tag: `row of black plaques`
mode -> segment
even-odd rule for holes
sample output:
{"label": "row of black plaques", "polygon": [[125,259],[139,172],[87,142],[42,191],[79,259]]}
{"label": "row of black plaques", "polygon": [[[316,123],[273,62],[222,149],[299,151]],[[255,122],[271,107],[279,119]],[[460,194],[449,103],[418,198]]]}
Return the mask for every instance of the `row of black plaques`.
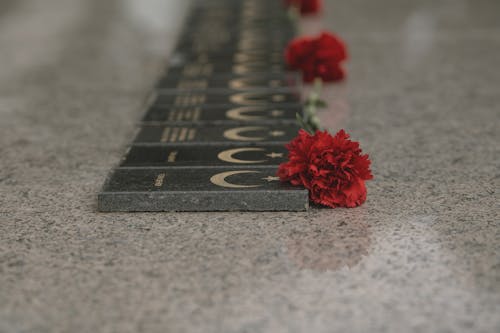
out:
{"label": "row of black plaques", "polygon": [[156,85],[155,91],[137,134],[118,167],[113,170],[98,197],[99,211],[231,211],[235,210],[264,211],[282,210],[299,211],[308,209],[308,195],[307,190],[281,183],[276,175],[278,165],[286,160],[287,152],[284,145],[297,135],[298,128],[295,122],[295,114],[302,111],[300,96],[300,77],[295,73],[286,71],[283,62],[283,51],[287,43],[295,34],[294,27],[280,1],[260,0],[200,0],[193,5],[175,51],[170,58],[169,67]]}

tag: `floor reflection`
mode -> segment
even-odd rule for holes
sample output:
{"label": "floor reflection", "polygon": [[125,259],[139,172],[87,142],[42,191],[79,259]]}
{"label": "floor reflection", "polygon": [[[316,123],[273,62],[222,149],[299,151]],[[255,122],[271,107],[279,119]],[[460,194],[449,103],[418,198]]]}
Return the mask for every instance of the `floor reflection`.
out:
{"label": "floor reflection", "polygon": [[308,269],[319,271],[337,270],[343,267],[352,267],[356,265],[368,254],[372,236],[372,232],[369,225],[363,219],[359,211],[352,214],[345,214],[345,217],[334,221],[325,214],[333,214],[330,210],[326,212],[321,211],[315,218],[303,225],[299,226],[291,231],[286,242],[286,250],[288,257],[298,269]]}

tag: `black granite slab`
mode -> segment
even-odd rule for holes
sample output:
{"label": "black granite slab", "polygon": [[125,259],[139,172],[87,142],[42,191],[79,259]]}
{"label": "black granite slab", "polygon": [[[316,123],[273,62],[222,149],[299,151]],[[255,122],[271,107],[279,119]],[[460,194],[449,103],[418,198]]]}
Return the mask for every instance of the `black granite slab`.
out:
{"label": "black granite slab", "polygon": [[223,91],[215,91],[211,92],[203,91],[159,91],[154,98],[153,105],[158,106],[189,107],[207,105],[224,105],[232,107],[245,106],[260,106],[277,107],[286,104],[297,104],[301,103],[300,95],[298,91],[284,91],[280,89],[276,89],[273,91],[266,90],[238,91],[231,90]]}
{"label": "black granite slab", "polygon": [[218,54],[222,53],[224,54],[242,52],[282,52],[285,48],[287,43],[259,43],[251,41],[245,41],[235,44],[230,44],[222,46],[220,44],[198,43],[185,43],[179,44],[176,49],[177,51],[185,53],[211,53]]}
{"label": "black granite slab", "polygon": [[266,23],[254,23],[238,24],[230,27],[223,25],[210,23],[190,27],[184,30],[180,35],[179,41],[194,41],[200,38],[206,38],[214,41],[227,43],[231,42],[235,43],[243,39],[254,39],[271,41],[276,40],[288,40],[292,38],[297,34],[296,29],[293,25],[283,26],[277,26],[270,22]]}
{"label": "black granite slab", "polygon": [[142,125],[134,141],[134,144],[149,145],[164,145],[168,144],[183,145],[198,145],[202,144],[211,145],[246,145],[250,143],[278,143],[285,144],[294,138],[298,132],[299,128],[296,124],[281,125],[273,124],[251,125],[238,125],[238,124],[218,126],[197,126],[188,124],[184,126],[165,125]]}
{"label": "black granite slab", "polygon": [[245,169],[221,168],[210,168],[204,169],[196,168],[170,169],[166,168],[148,169],[116,169],[106,182],[102,191],[98,196],[98,209],[103,212],[124,211],[303,211],[308,209],[308,193],[305,189],[281,183],[276,176],[276,168],[258,169],[250,167]]}
{"label": "black granite slab", "polygon": [[207,145],[187,146],[131,146],[128,152],[122,161],[120,167],[138,168],[161,167],[200,167],[205,168],[208,166],[212,167],[225,166],[236,168],[246,168],[250,167],[257,168],[276,166],[286,161],[287,151],[283,144],[266,144],[265,145],[241,146],[236,147],[226,146],[219,147]]}
{"label": "black granite slab", "polygon": [[228,106],[210,106],[212,105],[189,107],[177,107],[153,106],[149,108],[142,120],[143,123],[167,123],[169,124],[191,122],[192,123],[211,123],[215,124],[232,123],[248,124],[273,123],[295,123],[296,119],[296,114],[302,114],[302,105],[298,104],[291,104],[289,105],[282,105],[278,107],[260,106],[226,107]]}
{"label": "black granite slab", "polygon": [[184,45],[188,46],[197,44],[204,45],[224,47],[230,47],[234,46],[238,47],[242,45],[250,45],[262,48],[270,46],[276,46],[285,47],[288,42],[292,39],[296,32],[292,31],[286,34],[284,33],[278,34],[266,34],[267,29],[258,29],[260,30],[242,31],[244,32],[233,31],[230,33],[212,35],[205,32],[193,32],[181,39],[177,45],[177,48],[181,49],[185,47]]}
{"label": "black granite slab", "polygon": [[287,69],[283,62],[255,61],[235,64],[230,62],[218,61],[220,62],[195,62],[187,63],[183,66],[170,66],[167,75],[180,76],[193,71],[205,70],[214,73],[229,73],[241,75],[245,75],[255,73],[272,73],[283,74]]}
{"label": "black granite slab", "polygon": [[213,53],[183,53],[179,51],[174,52],[169,58],[169,66],[182,66],[189,62],[208,63],[225,62],[235,64],[241,64],[257,62],[262,62],[274,64],[279,64],[284,62],[284,55],[282,51],[276,52],[259,52],[256,50],[251,51],[239,52]]}
{"label": "black granite slab", "polygon": [[108,178],[98,198],[98,209],[103,212],[122,211],[274,211],[278,210],[299,211],[308,210],[308,190],[281,183],[276,175],[278,165],[285,161],[287,153],[285,145],[296,136],[299,129],[295,122],[295,114],[302,111],[300,93],[300,75],[286,71],[283,56],[284,47],[296,34],[296,27],[289,19],[281,1],[257,0],[193,0],[192,10],[181,33],[175,53],[169,60],[169,68],[156,87],[154,97],[136,137],[120,164]]}
{"label": "black granite slab", "polygon": [[172,75],[168,74],[163,77],[156,86],[156,91],[169,90],[204,90],[231,89],[235,91],[269,89],[290,89],[298,90],[301,86],[301,76],[297,73],[293,72],[277,73],[252,73],[254,72],[245,75],[219,74],[203,77],[185,77],[181,75]]}

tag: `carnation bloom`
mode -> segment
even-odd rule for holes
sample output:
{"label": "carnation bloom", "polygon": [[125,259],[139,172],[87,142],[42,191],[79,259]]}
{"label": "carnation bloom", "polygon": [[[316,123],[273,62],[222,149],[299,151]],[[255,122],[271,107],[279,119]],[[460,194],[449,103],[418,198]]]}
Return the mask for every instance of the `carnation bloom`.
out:
{"label": "carnation bloom", "polygon": [[289,43],[285,51],[285,59],[289,69],[302,71],[304,82],[311,82],[316,78],[320,78],[325,82],[341,80],[345,78],[345,72],[340,63],[347,59],[347,52],[345,44],[340,38],[333,34],[328,32],[323,32],[317,38],[307,37],[300,37],[293,40]]}
{"label": "carnation bloom", "polygon": [[321,10],[322,6],[322,0],[285,0],[286,7],[287,6],[294,6],[298,8],[302,14],[312,14],[317,13]]}
{"label": "carnation bloom", "polygon": [[361,205],[366,199],[365,181],[373,178],[370,169],[369,155],[363,155],[358,142],[351,141],[348,134],[343,130],[339,131],[334,137],[326,131],[318,131],[312,135],[301,129],[298,136],[285,146],[289,151],[288,162],[283,163],[279,166],[278,175],[281,181],[287,181],[294,185],[301,185],[309,190],[310,200],[315,203],[331,207],[355,207]]}

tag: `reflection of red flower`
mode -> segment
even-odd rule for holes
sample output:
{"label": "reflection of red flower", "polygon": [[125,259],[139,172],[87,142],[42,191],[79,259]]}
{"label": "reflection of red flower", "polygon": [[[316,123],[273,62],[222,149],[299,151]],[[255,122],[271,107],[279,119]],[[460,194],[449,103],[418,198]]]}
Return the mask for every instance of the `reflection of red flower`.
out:
{"label": "reflection of red flower", "polygon": [[339,207],[355,207],[361,205],[366,199],[366,193],[365,181],[373,178],[370,169],[370,161],[368,155],[363,155],[358,142],[349,140],[349,136],[343,129],[333,136],[326,131],[318,131],[312,135],[301,129],[299,135],[286,146],[289,151],[289,161],[279,165],[278,175],[282,181],[288,181],[294,185],[301,185],[309,190],[310,198],[313,202],[334,208]]}
{"label": "reflection of red flower", "polygon": [[322,6],[322,0],[285,0],[286,7],[287,6],[294,6],[298,8],[302,14],[312,14],[317,13],[321,10]]}
{"label": "reflection of red flower", "polygon": [[286,62],[290,69],[297,70],[302,70],[304,81],[310,82],[317,78],[321,78],[324,82],[341,80],[345,77],[345,73],[340,63],[348,58],[345,43],[339,38],[333,34],[324,31],[318,38],[303,37],[297,38],[291,41],[288,45],[285,52]]}

